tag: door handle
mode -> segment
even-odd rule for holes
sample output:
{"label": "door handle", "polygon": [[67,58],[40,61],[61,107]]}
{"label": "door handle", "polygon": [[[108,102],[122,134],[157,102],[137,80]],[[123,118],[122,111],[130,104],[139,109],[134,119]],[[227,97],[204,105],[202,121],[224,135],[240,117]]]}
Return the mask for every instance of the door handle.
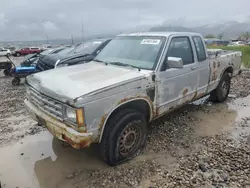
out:
{"label": "door handle", "polygon": [[194,70],[198,68],[195,66],[190,68],[192,69],[190,70]]}

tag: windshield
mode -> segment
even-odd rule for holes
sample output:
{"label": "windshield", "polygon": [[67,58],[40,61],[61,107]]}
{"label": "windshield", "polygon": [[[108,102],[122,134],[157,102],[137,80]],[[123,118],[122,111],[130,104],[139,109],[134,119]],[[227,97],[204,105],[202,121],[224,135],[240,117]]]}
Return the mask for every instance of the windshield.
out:
{"label": "windshield", "polygon": [[118,66],[123,64],[129,66],[135,67],[143,69],[153,70],[156,66],[158,60],[163,47],[164,42],[166,39],[165,37],[151,36],[118,36],[113,39],[97,56],[94,60],[101,62],[111,63],[116,63]]}
{"label": "windshield", "polygon": [[75,47],[66,47],[66,48],[57,53],[57,54],[62,55],[64,55],[71,52],[74,48],[75,50]]}
{"label": "windshield", "polygon": [[48,49],[50,50],[46,50],[40,53],[40,54],[45,55],[49,54],[51,52],[55,50],[53,49]]}
{"label": "windshield", "polygon": [[90,42],[86,42],[79,45],[73,50],[69,53],[76,53],[87,54],[91,54],[104,42],[100,41],[88,41]]}

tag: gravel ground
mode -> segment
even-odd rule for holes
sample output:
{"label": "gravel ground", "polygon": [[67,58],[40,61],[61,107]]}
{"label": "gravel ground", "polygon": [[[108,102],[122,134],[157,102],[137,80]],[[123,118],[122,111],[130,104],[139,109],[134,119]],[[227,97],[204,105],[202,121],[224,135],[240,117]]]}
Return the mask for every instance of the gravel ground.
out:
{"label": "gravel ground", "polygon": [[[245,188],[250,187],[250,115],[244,111],[250,107],[249,97],[245,99],[250,93],[250,72],[246,71],[232,80],[231,97],[227,104],[213,104],[207,100],[201,100],[196,103],[187,105],[168,116],[155,121],[150,126],[151,132],[144,153],[133,160],[129,162],[116,167],[108,167],[97,169],[83,169],[71,172],[65,175],[64,179],[59,182],[60,187],[158,187],[167,187],[172,188],[193,187],[197,188],[204,187],[214,187],[218,188],[227,187],[241,187]],[[29,118],[28,114],[24,108],[23,102],[25,89],[23,85],[17,87],[11,86],[11,79],[3,77],[0,73],[0,95],[1,99],[0,110],[0,148],[17,141],[30,134],[36,134],[44,130],[34,124],[37,124]],[[243,110],[244,117],[239,115],[243,112],[238,109]],[[15,59],[16,63],[21,60]]]}
{"label": "gravel ground", "polygon": [[[25,88],[23,84],[19,86],[12,86],[11,83],[12,78],[4,76],[1,69],[0,76],[0,97],[1,101],[0,106],[0,146],[4,144],[9,144],[22,138],[26,135],[38,133],[41,129],[40,127],[34,126],[36,123],[30,119],[29,115],[24,106],[23,102],[25,94]],[[22,60],[22,58],[16,58],[12,57],[14,63],[18,65]]]}

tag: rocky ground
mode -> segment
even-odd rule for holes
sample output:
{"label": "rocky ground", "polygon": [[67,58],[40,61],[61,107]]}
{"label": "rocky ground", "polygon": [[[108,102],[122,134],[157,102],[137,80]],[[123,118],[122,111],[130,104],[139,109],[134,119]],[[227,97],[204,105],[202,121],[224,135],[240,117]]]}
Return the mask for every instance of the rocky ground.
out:
{"label": "rocky ground", "polygon": [[[23,102],[25,94],[25,88],[23,84],[19,86],[12,86],[11,82],[12,78],[3,76],[3,70],[0,70],[0,101],[1,99],[0,108],[0,146],[4,144],[8,144],[18,140],[29,134],[34,134],[40,131],[41,128],[34,126],[35,122],[30,119]],[[13,61],[18,65],[22,60],[22,58],[18,58],[12,57]]]}
{"label": "rocky ground", "polygon": [[[72,169],[64,175],[56,185],[56,187],[134,187],[150,188],[163,187],[175,188],[189,187],[200,188],[213,187],[217,188],[228,187],[235,187],[250,188],[250,115],[248,110],[250,109],[250,98],[248,97],[250,93],[250,72],[246,71],[232,80],[232,87],[229,100],[224,104],[212,104],[207,98],[186,106],[169,115],[151,123],[148,141],[144,153],[133,160],[129,162],[116,167],[103,166],[98,168],[82,168]],[[0,149],[6,146],[21,140],[27,135],[33,134],[35,135],[42,131],[42,128],[33,125],[37,124],[30,119],[23,105],[24,93],[24,89],[23,85],[17,87],[11,86],[11,79],[0,76],[0,96],[1,100],[0,107]],[[2,187],[8,187],[7,183],[2,182]],[[46,170],[43,164],[43,174],[46,174]],[[50,187],[44,185],[40,182],[40,187]],[[49,181],[45,177],[43,181]],[[67,164],[62,159],[62,163]]]}

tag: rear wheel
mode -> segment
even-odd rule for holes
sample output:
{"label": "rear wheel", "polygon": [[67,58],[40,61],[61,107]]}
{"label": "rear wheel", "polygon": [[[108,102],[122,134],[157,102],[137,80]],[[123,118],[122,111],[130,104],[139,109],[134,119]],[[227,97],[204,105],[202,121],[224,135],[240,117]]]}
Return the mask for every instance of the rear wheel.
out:
{"label": "rear wheel", "polygon": [[141,153],[146,143],[147,135],[148,132],[147,127],[147,122],[143,114],[134,110],[130,109],[124,109],[111,118],[105,128],[100,146],[101,154],[104,161],[109,165],[114,166],[126,161],[132,159]]}
{"label": "rear wheel", "polygon": [[15,77],[12,81],[12,85],[15,86],[19,85],[21,80],[20,79],[20,78]]}
{"label": "rear wheel", "polygon": [[10,73],[6,68],[3,72],[5,76],[9,76],[10,74]]}
{"label": "rear wheel", "polygon": [[231,82],[231,78],[228,72],[225,72],[222,77],[216,89],[210,93],[210,99],[214,102],[225,102],[223,101],[227,100],[229,92],[230,92]]}
{"label": "rear wheel", "polygon": [[16,55],[18,58],[21,54],[20,53],[16,53]]}

